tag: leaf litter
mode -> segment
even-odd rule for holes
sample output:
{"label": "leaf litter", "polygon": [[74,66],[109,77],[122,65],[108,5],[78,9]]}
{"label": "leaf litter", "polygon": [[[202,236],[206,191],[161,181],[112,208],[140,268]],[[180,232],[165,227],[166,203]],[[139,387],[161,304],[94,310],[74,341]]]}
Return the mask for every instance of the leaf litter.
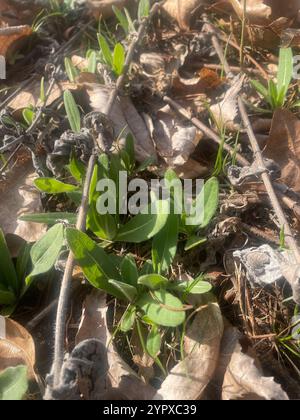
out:
{"label": "leaf litter", "polygon": [[[3,261],[16,270],[15,274],[0,273],[0,311],[6,318],[0,316],[0,399],[21,398],[38,383],[38,398],[100,400],[113,399],[136,400],[286,400],[300,397],[296,385],[290,392],[290,383],[299,383],[299,338],[297,316],[299,309],[299,240],[299,184],[298,81],[292,78],[289,47],[296,56],[298,46],[300,3],[256,0],[220,2],[193,0],[182,2],[166,0],[160,9],[150,13],[150,2],[116,1],[62,2],[42,10],[35,6],[36,18],[25,9],[18,15],[14,6],[3,0],[1,4],[0,52],[7,60],[7,77],[1,90],[0,145],[2,164],[0,226],[3,232]],[[114,217],[98,218],[95,213],[97,177],[116,177],[116,170],[125,170],[147,182],[153,177],[204,178],[219,184],[206,201],[207,223],[189,229],[183,218]],[[57,297],[50,294],[52,280],[58,285],[63,271],[73,276],[71,307],[77,305],[64,328],[68,352],[58,379],[53,372],[47,377],[45,393],[39,379],[44,372],[40,365],[41,339],[37,330],[48,325]],[[126,65],[125,58],[142,26],[151,21]],[[74,229],[74,222],[88,203],[87,234],[83,233],[86,223]],[[99,159],[90,174],[86,166],[95,148]],[[254,136],[262,148],[252,154],[247,141]],[[77,265],[70,270],[66,261],[69,248],[73,252]],[[8,277],[18,281],[18,290],[7,284]],[[48,374],[53,360],[50,350],[46,362]],[[34,325],[31,336],[20,324]],[[276,367],[270,372],[265,353]],[[37,294],[42,306],[32,303]],[[240,101],[246,105],[248,123]],[[266,181],[266,172],[271,182],[271,190]],[[279,201],[272,197],[272,186]]]}

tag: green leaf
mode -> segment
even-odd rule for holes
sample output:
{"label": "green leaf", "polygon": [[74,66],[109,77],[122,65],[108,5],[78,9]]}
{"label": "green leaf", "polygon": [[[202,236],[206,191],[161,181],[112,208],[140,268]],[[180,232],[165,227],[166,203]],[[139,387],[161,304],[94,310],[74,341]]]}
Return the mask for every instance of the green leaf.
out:
{"label": "green leaf", "polygon": [[18,366],[16,367],[11,367],[7,369],[0,373],[0,400],[12,401],[21,400],[26,393],[28,389],[27,370],[27,366]]}
{"label": "green leaf", "polygon": [[24,119],[28,126],[30,127],[35,119],[36,114],[35,113],[31,108],[25,108],[22,113]]}
{"label": "green leaf", "polygon": [[71,174],[75,180],[82,184],[84,179],[86,175],[86,168],[84,164],[78,160],[75,154],[73,153],[72,152],[70,163],[68,166],[68,168]]}
{"label": "green leaf", "polygon": [[150,1],[148,0],[140,0],[138,10],[138,19],[141,20],[144,18],[149,16],[150,10]]}
{"label": "green leaf", "polygon": [[66,238],[69,246],[75,257],[77,264],[81,267],[86,278],[92,285],[98,289],[101,289],[114,296],[121,299],[123,298],[123,294],[111,284],[108,282],[113,278],[120,279],[120,276],[114,264],[108,254],[95,242],[84,233],[72,228],[66,228]]}
{"label": "green leaf", "polygon": [[131,255],[127,255],[123,260],[121,266],[121,273],[123,281],[124,281],[128,284],[135,286],[137,285],[138,277],[139,277],[138,272],[134,257]]}
{"label": "green leaf", "polygon": [[134,168],[135,164],[135,143],[133,135],[130,133],[129,133],[126,138],[125,146],[125,150],[127,153],[129,157],[130,165],[130,169]]}
{"label": "green leaf", "polygon": [[144,311],[148,318],[156,324],[167,327],[176,327],[180,325],[184,322],[186,317],[184,309],[182,304],[180,300],[171,294],[163,290],[159,290],[161,291],[156,291],[151,294],[148,293],[143,295],[141,299],[137,302],[137,306],[138,306]]}
{"label": "green leaf", "polygon": [[151,274],[155,273],[154,272],[153,264],[151,260],[147,260],[140,271],[140,275],[141,277],[145,275]]}
{"label": "green leaf", "polygon": [[117,43],[114,49],[113,60],[113,68],[115,72],[119,77],[123,72],[125,61],[125,51],[123,45],[119,43]]}
{"label": "green leaf", "polygon": [[[164,227],[167,221],[168,217],[169,206],[167,201],[157,201],[156,206],[157,206],[158,214],[139,214],[131,219],[126,225],[120,228],[115,240],[121,242],[136,243],[140,243],[152,238]],[[152,210],[149,208],[149,212]]]}
{"label": "green leaf", "polygon": [[207,242],[207,237],[205,237],[191,236],[187,241],[184,249],[185,251],[189,251],[194,248],[199,246]]}
{"label": "green leaf", "polygon": [[88,72],[95,74],[97,69],[97,55],[95,51],[91,51],[88,58]]}
{"label": "green leaf", "polygon": [[144,172],[148,167],[157,163],[157,161],[155,157],[153,156],[151,156],[145,160],[137,169],[137,172]]}
{"label": "green leaf", "polygon": [[77,218],[77,214],[73,213],[61,212],[62,213],[58,212],[54,213],[26,214],[19,218],[19,220],[29,222],[45,224],[52,226],[60,222],[60,221],[64,221],[72,225],[76,224]]}
{"label": "green leaf", "polygon": [[196,294],[196,295],[208,293],[212,290],[212,286],[209,282],[204,281],[202,276],[201,275],[198,279],[187,281],[182,282],[175,284],[172,285],[172,289],[177,290],[177,291],[189,294]]}
{"label": "green leaf", "polygon": [[75,66],[73,64],[70,58],[66,57],[64,60],[65,68],[65,70],[69,79],[71,83],[75,82],[75,80],[79,73]]}
{"label": "green leaf", "polygon": [[114,287],[120,291],[125,299],[126,299],[130,302],[133,302],[137,295],[137,290],[135,287],[123,282],[111,279],[110,281],[109,279],[109,284],[113,285]]}
{"label": "green leaf", "polygon": [[48,194],[56,194],[72,192],[78,190],[78,187],[73,185],[64,183],[55,179],[56,178],[39,178],[34,181],[35,186],[39,189],[39,190]]}
{"label": "green leaf", "polygon": [[19,288],[21,291],[22,285],[23,287],[23,282],[27,275],[30,271],[32,267],[31,257],[30,252],[31,252],[32,244],[30,243],[25,243],[22,247],[18,255],[16,265],[16,271],[19,283]]}
{"label": "green leaf", "polygon": [[270,103],[273,109],[274,107],[274,110],[277,106],[277,102],[278,94],[277,87],[273,80],[269,80],[269,91]]}
{"label": "green leaf", "polygon": [[145,275],[140,277],[138,280],[138,284],[141,285],[148,287],[148,288],[153,290],[157,290],[161,288],[166,288],[166,287],[169,283],[168,279],[158,274],[148,274],[150,275]]}
{"label": "green leaf", "polygon": [[216,213],[219,203],[219,183],[217,177],[211,177],[205,184],[202,190],[199,195],[196,199],[196,204],[200,217],[194,221],[193,225],[199,227],[197,228],[203,229],[207,227]]}
{"label": "green leaf", "polygon": [[179,234],[179,216],[175,214],[169,214],[167,222],[163,229],[154,237],[152,247],[152,255],[154,270],[158,272],[166,272],[169,268],[173,261],[176,255],[178,238]]}
{"label": "green leaf", "polygon": [[269,96],[269,92],[267,88],[258,81],[254,80],[250,80],[251,83],[255,90],[259,93],[264,97],[264,99],[268,100]]}
{"label": "green leaf", "polygon": [[103,215],[99,215],[97,211],[94,203],[91,203],[87,221],[87,227],[99,238],[103,240],[113,241],[117,233],[117,225],[115,219],[112,215],[108,214]]}
{"label": "green leaf", "polygon": [[124,8],[124,10],[126,17],[128,21],[129,30],[131,33],[135,33],[136,31],[133,20],[132,19],[128,10],[126,9],[128,8]]}
{"label": "green leaf", "polygon": [[293,52],[291,48],[281,48],[280,50],[279,59],[279,63],[277,79],[277,92],[283,92],[284,97],[285,97],[290,85],[292,79],[293,73]]}
{"label": "green leaf", "polygon": [[8,247],[5,238],[3,231],[0,228],[0,282],[8,291],[13,290],[16,294],[18,291],[18,280],[13,262],[12,261]]}
{"label": "green leaf", "polygon": [[126,35],[129,33],[129,24],[125,14],[122,13],[116,6],[112,6],[112,8],[118,20]]}
{"label": "green leaf", "polygon": [[68,89],[64,93],[64,102],[65,108],[69,122],[71,129],[75,132],[79,133],[81,129],[81,119],[79,109],[72,94]]}
{"label": "green leaf", "polygon": [[156,359],[160,352],[161,344],[161,336],[158,327],[155,325],[153,325],[151,330],[147,338],[146,344],[146,348],[149,355],[154,359]]}
{"label": "green leaf", "polygon": [[101,51],[105,62],[112,70],[114,66],[113,56],[111,52],[110,48],[104,36],[100,34],[98,34],[98,40]]}
{"label": "green leaf", "polygon": [[64,226],[61,224],[57,224],[48,230],[48,232],[38,241],[32,246],[30,253],[31,258],[33,266],[33,270],[30,274],[26,279],[26,285],[29,286],[33,278],[34,277],[39,275],[44,274],[51,270],[55,264],[60,252],[63,245],[64,239]]}
{"label": "green leaf", "polygon": [[16,302],[16,297],[14,293],[13,292],[2,288],[1,284],[0,287],[0,305],[14,305]]}
{"label": "green leaf", "polygon": [[120,328],[122,332],[126,333],[132,329],[134,325],[136,318],[136,308],[134,305],[130,305],[123,315],[120,324]]}

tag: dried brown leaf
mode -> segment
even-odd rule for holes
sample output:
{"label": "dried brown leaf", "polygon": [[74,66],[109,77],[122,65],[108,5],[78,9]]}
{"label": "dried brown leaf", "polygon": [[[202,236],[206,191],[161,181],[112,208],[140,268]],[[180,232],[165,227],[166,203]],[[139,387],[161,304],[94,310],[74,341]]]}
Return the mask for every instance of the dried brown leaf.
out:
{"label": "dried brown leaf", "polygon": [[114,6],[120,9],[121,9],[127,5],[128,1],[129,0],[87,0],[87,5],[94,17],[99,18],[100,16],[104,18],[108,18],[114,15],[114,13],[112,7]]}
{"label": "dried brown leaf", "polygon": [[281,168],[281,181],[286,185],[296,192],[300,193],[300,121],[293,113],[288,110],[278,109],[274,115],[269,139],[266,148],[264,152],[264,156],[275,161]]}
{"label": "dried brown leaf", "polygon": [[[108,308],[106,302],[106,296],[102,291],[94,290],[85,300],[81,322],[76,339],[76,343],[91,338],[96,338],[104,343],[108,350],[108,360],[109,366],[108,385],[107,393],[111,396],[129,400],[147,400],[151,399],[155,392],[153,388],[144,384],[132,369],[124,362],[115,349],[112,342],[112,338],[107,325],[107,312]],[[93,390],[94,394],[104,395],[104,389]]]}
{"label": "dried brown leaf", "polygon": [[220,345],[223,333],[223,321],[220,309],[217,303],[211,302],[205,302],[204,298],[197,298],[199,305],[202,299],[203,307],[200,307],[195,319],[187,331],[184,344],[187,357],[173,368],[156,395],[153,399],[160,400],[191,400],[200,399],[207,386],[210,382],[215,372],[217,366],[219,355]]}
{"label": "dried brown leaf", "polygon": [[5,234],[14,234],[19,236],[29,242],[35,242],[45,233],[45,225],[28,222],[24,222],[17,219],[22,215],[42,212],[42,206],[40,196],[40,194],[32,183],[37,176],[33,169],[31,162],[28,161],[13,169],[9,176],[8,180],[0,182],[0,190],[3,197],[5,197],[5,205],[2,205],[0,209],[0,225]]}
{"label": "dried brown leaf", "polygon": [[12,27],[6,28],[0,28],[0,55],[6,57],[14,43],[21,40],[22,39],[27,37],[32,34],[32,29],[31,27],[27,25],[23,25],[23,26]]}
{"label": "dried brown leaf", "polygon": [[0,316],[0,372],[9,367],[14,367],[22,364],[28,366],[28,375],[31,380],[35,378],[34,368],[35,362],[35,348],[33,339],[26,329],[16,322],[10,319]]}
{"label": "dried brown leaf", "polygon": [[163,8],[167,14],[178,22],[179,26],[182,30],[186,30],[186,31],[190,29],[191,21],[196,12],[200,7],[212,2],[208,0],[168,0],[164,3]]}
{"label": "dried brown leaf", "polygon": [[257,360],[250,355],[243,352],[242,347],[240,343],[241,335],[236,328],[228,325],[223,336],[221,353],[216,376],[219,389],[221,386],[222,400],[258,400],[262,399],[267,400],[289,400],[288,396],[282,389],[280,385],[276,383],[273,378],[264,377],[260,366]]}

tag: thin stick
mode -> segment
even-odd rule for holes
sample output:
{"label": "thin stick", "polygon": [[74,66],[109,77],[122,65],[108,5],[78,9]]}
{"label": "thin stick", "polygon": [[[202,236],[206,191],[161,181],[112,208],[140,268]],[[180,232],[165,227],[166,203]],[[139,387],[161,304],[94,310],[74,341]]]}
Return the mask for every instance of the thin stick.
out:
{"label": "thin stick", "polygon": [[[64,342],[67,311],[70,295],[72,277],[74,265],[74,256],[70,251],[68,258],[60,292],[56,321],[55,340],[54,362],[52,367],[53,381],[54,386],[59,386],[61,368],[63,363],[64,353]],[[149,16],[143,19],[140,28],[136,37],[132,42],[128,52],[125,65],[122,74],[118,79],[115,87],[110,96],[106,109],[106,115],[110,114],[113,108],[114,103],[125,81],[126,76],[134,55],[135,49],[144,36],[147,28],[148,23],[155,13],[159,10],[161,3],[155,3],[150,12]],[[94,153],[90,159],[86,178],[85,182],[83,195],[76,228],[82,231],[85,230],[86,221],[86,217],[88,209],[88,198],[90,185],[93,172],[96,161],[96,154]]]}

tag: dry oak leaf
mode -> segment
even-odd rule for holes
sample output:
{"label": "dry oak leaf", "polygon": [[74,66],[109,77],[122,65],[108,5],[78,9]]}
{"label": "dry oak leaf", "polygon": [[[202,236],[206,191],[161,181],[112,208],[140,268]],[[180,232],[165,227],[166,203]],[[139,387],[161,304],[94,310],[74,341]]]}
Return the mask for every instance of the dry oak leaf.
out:
{"label": "dry oak leaf", "polygon": [[242,337],[238,330],[225,321],[226,326],[223,337],[222,342],[219,362],[215,377],[212,383],[212,389],[217,390],[220,395],[214,399],[231,400],[289,400],[288,396],[282,389],[280,385],[276,383],[272,377],[267,377],[263,376],[262,370],[257,359],[253,358],[251,354],[244,353],[240,341]]}
{"label": "dry oak leaf", "polygon": [[34,368],[35,362],[35,347],[33,339],[26,329],[16,322],[10,319],[0,316],[0,372],[9,367],[14,367],[20,365],[26,365],[28,368],[28,376],[30,380],[35,378]]}
{"label": "dry oak leaf", "polygon": [[1,206],[0,211],[0,225],[5,234],[14,234],[19,236],[29,242],[35,242],[43,235],[46,229],[45,225],[28,222],[24,222],[17,219],[21,216],[28,213],[38,213],[42,211],[42,205],[40,195],[36,188],[34,186],[33,182],[36,177],[36,174],[33,169],[31,161],[28,161],[13,168],[8,180],[0,182],[0,191],[5,200]]}
{"label": "dry oak leaf", "polygon": [[[290,19],[296,17],[300,8],[300,0],[288,0],[284,1],[280,0],[246,0],[246,16],[250,23],[257,24],[269,24],[273,21],[277,19],[282,17]],[[239,17],[242,18],[244,11],[244,0],[229,0],[232,6]]]}
{"label": "dry oak leaf", "polygon": [[113,9],[113,5],[114,6],[120,9],[121,9],[126,6],[128,0],[87,0],[87,5],[91,12],[94,16],[96,18],[102,17],[105,19],[110,17],[114,15]]}
{"label": "dry oak leaf", "polygon": [[[110,116],[114,129],[114,137],[119,139],[121,146],[129,132],[135,137],[135,147],[136,157],[139,162],[143,162],[150,157],[156,158],[156,151],[146,125],[143,119],[136,109],[130,98],[125,96],[121,96],[115,102]],[[111,89],[103,85],[92,83],[85,83],[82,85],[86,90],[90,101],[90,105],[93,110],[97,112],[102,112],[105,110],[111,91]]]}
{"label": "dry oak leaf", "polygon": [[300,193],[300,121],[290,110],[279,109],[274,113],[270,135],[264,152],[264,156],[275,161],[281,167],[281,181],[295,192]]}
{"label": "dry oak leaf", "polygon": [[197,307],[199,304],[198,313],[193,322],[187,331],[184,342],[185,351],[187,355],[185,359],[173,368],[154,398],[156,400],[195,400],[200,399],[214,375],[218,363],[220,347],[223,333],[223,321],[220,308],[217,303],[209,301],[210,297],[205,297],[196,297]]}
{"label": "dry oak leaf", "polygon": [[110,399],[135,400],[147,400],[152,399],[155,391],[152,387],[145,384],[137,375],[122,359],[115,349],[112,340],[113,342],[107,323],[107,310],[106,295],[101,291],[95,289],[87,297],[83,306],[82,318],[76,338],[76,344],[88,339],[93,338],[99,339],[107,348],[107,353],[109,368],[105,389],[101,389],[102,382],[98,382],[98,388],[94,387],[90,396],[93,399],[99,399],[99,396],[109,395]]}
{"label": "dry oak leaf", "polygon": [[0,28],[0,55],[6,57],[14,43],[32,34],[32,29],[31,27],[27,25],[23,25],[23,26]]}
{"label": "dry oak leaf", "polygon": [[190,29],[191,21],[193,17],[200,7],[208,4],[213,2],[213,0],[168,0],[164,3],[163,8],[167,14],[178,22],[180,28],[187,31]]}

